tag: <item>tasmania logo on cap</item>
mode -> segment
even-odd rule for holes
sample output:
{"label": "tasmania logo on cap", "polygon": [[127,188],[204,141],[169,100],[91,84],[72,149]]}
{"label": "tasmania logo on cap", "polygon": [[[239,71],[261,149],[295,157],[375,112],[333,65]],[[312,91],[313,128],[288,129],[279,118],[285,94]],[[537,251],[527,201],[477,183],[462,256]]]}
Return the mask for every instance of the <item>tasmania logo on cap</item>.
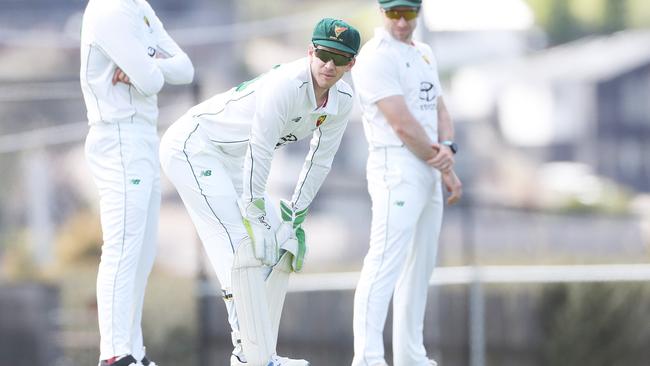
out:
{"label": "tasmania logo on cap", "polygon": [[328,115],[323,115],[319,116],[316,122],[316,126],[319,127],[324,123],[327,116]]}
{"label": "tasmania logo on cap", "polygon": [[334,29],[335,37],[338,38],[339,38],[341,34],[347,30],[348,30],[348,27],[339,26],[335,26]]}

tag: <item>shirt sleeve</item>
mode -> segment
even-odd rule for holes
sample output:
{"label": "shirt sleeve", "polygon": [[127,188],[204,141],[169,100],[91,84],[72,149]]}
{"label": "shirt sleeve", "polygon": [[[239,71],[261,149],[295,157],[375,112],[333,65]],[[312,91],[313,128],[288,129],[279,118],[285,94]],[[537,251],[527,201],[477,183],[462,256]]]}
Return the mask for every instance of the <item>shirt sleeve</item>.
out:
{"label": "shirt sleeve", "polygon": [[125,10],[116,7],[107,10],[102,16],[98,17],[94,35],[96,44],[129,78],[132,85],[142,94],[146,96],[156,95],[162,88],[165,80],[162,72],[155,61],[148,54],[148,47],[137,36],[139,30],[134,16]]}
{"label": "shirt sleeve", "polygon": [[256,108],[252,123],[250,139],[244,163],[242,201],[251,202],[256,199],[264,197],[268,178],[276,145],[288,119],[292,96],[294,90],[288,81],[281,79],[279,83],[268,82],[257,88]]}
{"label": "shirt sleeve", "polygon": [[349,119],[349,115],[352,108],[352,99],[348,97],[343,97],[349,99],[349,101],[339,115],[326,117],[333,119],[330,121],[326,120],[314,133],[310,143],[310,149],[303,166],[292,199],[292,203],[297,210],[302,210],[306,208],[310,205],[328,174],[330,170],[335,155],[339,147]]}
{"label": "shirt sleeve", "polygon": [[374,49],[360,57],[351,71],[355,89],[358,94],[360,99],[365,103],[371,104],[390,96],[404,94],[400,81],[399,71],[397,61],[389,50],[381,49]]}
{"label": "shirt sleeve", "polygon": [[179,85],[191,83],[194,76],[194,68],[190,59],[187,55],[169,35],[165,29],[162,23],[148,3],[145,3],[148,17],[156,39],[156,52],[161,52],[166,58],[156,58],[154,59],[164,76],[165,82],[174,85]]}

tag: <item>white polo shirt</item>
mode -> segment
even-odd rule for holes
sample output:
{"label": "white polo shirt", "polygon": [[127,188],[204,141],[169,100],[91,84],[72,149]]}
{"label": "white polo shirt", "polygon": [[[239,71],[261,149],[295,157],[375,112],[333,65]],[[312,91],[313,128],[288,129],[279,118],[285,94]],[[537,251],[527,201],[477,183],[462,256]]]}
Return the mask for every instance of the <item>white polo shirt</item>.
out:
{"label": "white polo shirt", "polygon": [[[89,124],[123,122],[141,122],[155,125],[158,117],[157,94],[166,82],[172,84],[184,84],[192,82],[194,71],[191,61],[167,33],[153,10],[145,0],[89,0],[83,18],[81,37],[81,63],[80,76],[82,91],[87,108]],[[130,79],[131,85],[122,83],[112,84],[112,79],[116,67],[122,69]],[[156,58],[156,53],[161,53],[168,58]]]}
{"label": "white polo shirt", "polygon": [[431,48],[427,45],[419,42],[409,45],[396,40],[383,28],[377,28],[373,38],[362,47],[354,67],[351,72],[355,88],[360,100],[365,133],[371,149],[379,147],[394,146],[403,146],[403,143],[388,123],[384,115],[378,110],[376,102],[389,96],[402,95],[411,113],[422,125],[431,141],[437,142],[437,98],[443,94],[439,79],[436,61]]}
{"label": "white polo shirt", "polygon": [[308,207],[328,173],[346,127],[353,104],[353,93],[351,87],[341,79],[329,89],[327,101],[324,106],[317,106],[308,58],[303,58],[290,63],[276,66],[270,71],[197,105],[188,112],[207,134],[212,142],[234,157],[244,157],[243,196],[244,202],[263,197],[275,148],[311,136],[311,146],[291,200],[299,210]]}

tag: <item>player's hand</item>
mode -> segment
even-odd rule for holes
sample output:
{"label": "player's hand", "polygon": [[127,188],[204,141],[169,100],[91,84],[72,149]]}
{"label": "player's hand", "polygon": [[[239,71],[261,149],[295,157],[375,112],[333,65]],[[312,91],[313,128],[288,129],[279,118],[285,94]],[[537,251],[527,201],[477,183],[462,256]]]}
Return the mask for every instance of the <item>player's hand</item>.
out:
{"label": "player's hand", "polygon": [[253,243],[255,257],[261,261],[264,265],[272,266],[276,264],[279,258],[279,249],[277,245],[274,232],[266,217],[264,198],[259,198],[245,204],[240,204],[244,224],[249,235]]}
{"label": "player's hand", "polygon": [[462,183],[453,170],[449,169],[441,173],[442,181],[447,191],[450,195],[447,199],[447,204],[452,205],[456,203],[461,199],[462,193]]}
{"label": "player's hand", "polygon": [[302,270],[307,249],[305,233],[301,225],[305,220],[308,208],[299,211],[290,203],[281,199],[280,204],[282,223],[280,227],[276,233],[276,237],[281,248],[290,252],[293,254],[292,267],[295,272],[299,272]]}
{"label": "player's hand", "polygon": [[114,74],[112,78],[112,84],[115,85],[119,82],[121,82],[128,85],[131,85],[129,77],[118,67],[115,68]]}
{"label": "player's hand", "polygon": [[454,155],[450,147],[437,143],[433,143],[432,148],[437,152],[435,156],[427,161],[427,164],[441,171],[441,172],[453,169],[454,161]]}

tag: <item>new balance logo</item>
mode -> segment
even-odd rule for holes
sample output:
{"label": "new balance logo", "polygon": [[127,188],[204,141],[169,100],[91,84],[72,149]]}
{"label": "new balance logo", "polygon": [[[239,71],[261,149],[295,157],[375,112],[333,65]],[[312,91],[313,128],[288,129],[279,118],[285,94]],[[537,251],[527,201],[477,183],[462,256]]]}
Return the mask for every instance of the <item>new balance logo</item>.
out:
{"label": "new balance logo", "polygon": [[201,173],[202,178],[204,176],[208,177],[206,176],[211,176],[212,173],[211,170],[205,170],[201,171]]}
{"label": "new balance logo", "polygon": [[403,207],[405,203],[404,201],[395,201],[394,204],[399,207]]}
{"label": "new balance logo", "polygon": [[139,185],[141,182],[141,180],[139,179],[131,179],[130,182],[132,185]]}

